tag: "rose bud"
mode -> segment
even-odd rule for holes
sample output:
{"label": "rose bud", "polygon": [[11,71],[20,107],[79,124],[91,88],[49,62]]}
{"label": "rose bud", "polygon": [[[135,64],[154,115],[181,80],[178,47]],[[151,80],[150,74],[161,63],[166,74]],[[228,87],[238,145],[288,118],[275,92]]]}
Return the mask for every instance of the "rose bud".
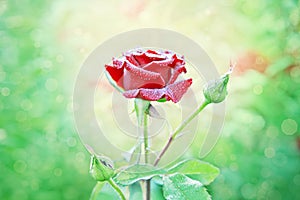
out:
{"label": "rose bud", "polygon": [[107,159],[93,155],[91,156],[90,167],[90,173],[93,178],[98,181],[106,181],[113,177],[115,173],[113,168],[112,166]]}
{"label": "rose bud", "polygon": [[[123,93],[126,98],[139,98],[150,101],[157,101],[170,100],[176,103],[179,101],[186,92],[192,83],[192,79],[183,80],[177,81],[178,76],[182,73],[186,73],[185,62],[184,58],[170,51],[160,50],[155,50],[134,49],[125,53],[119,58],[114,58],[111,65],[105,65],[106,71],[109,76],[109,79],[112,85],[117,85]],[[115,83],[111,82],[111,78]]]}
{"label": "rose bud", "polygon": [[218,103],[223,102],[227,95],[227,86],[229,79],[229,75],[228,73],[217,79],[215,80],[210,82],[205,86],[203,91],[206,101],[210,103]]}

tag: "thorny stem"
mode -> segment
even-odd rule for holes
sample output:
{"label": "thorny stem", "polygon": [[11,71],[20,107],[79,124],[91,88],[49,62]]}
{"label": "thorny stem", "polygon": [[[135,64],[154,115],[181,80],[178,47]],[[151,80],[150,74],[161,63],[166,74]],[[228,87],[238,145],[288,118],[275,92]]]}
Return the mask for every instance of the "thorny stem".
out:
{"label": "thorny stem", "polygon": [[186,126],[188,124],[206,107],[210,102],[209,103],[206,99],[199,107],[199,108],[194,111],[186,120],[184,120],[182,124],[170,135],[168,140],[163,149],[160,153],[158,157],[156,159],[154,163],[154,166],[158,166],[157,165],[170,146],[172,142],[176,137]]}
{"label": "thorny stem", "polygon": [[119,195],[120,196],[122,200],[126,200],[125,196],[118,185],[110,178],[108,181],[108,182],[114,189]]}

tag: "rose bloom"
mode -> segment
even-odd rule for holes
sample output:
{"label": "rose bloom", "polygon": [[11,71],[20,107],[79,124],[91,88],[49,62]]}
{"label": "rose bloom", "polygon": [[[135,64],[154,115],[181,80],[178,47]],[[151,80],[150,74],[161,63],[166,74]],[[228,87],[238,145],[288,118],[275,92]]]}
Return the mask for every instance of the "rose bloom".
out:
{"label": "rose bloom", "polygon": [[114,81],[124,90],[123,95],[127,98],[139,98],[150,101],[156,101],[161,99],[170,100],[176,103],[179,101],[186,92],[192,83],[192,79],[176,81],[178,77],[182,72],[186,73],[185,62],[183,56],[180,56],[170,51],[161,50],[161,51],[134,49],[125,53],[119,58],[113,58],[112,65],[105,65],[106,70]]}

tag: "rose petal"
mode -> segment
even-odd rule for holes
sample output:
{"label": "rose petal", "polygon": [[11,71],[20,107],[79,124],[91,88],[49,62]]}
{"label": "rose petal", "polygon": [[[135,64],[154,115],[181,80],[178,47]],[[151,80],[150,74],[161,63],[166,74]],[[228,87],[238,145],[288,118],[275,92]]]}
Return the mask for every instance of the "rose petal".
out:
{"label": "rose petal", "polygon": [[149,53],[159,55],[156,51],[152,50],[148,50],[145,52]]}
{"label": "rose petal", "polygon": [[123,76],[123,69],[121,68],[119,69],[113,66],[107,65],[105,65],[106,70],[114,81],[121,87],[123,87],[123,81],[121,81]]}
{"label": "rose petal", "polygon": [[175,67],[179,65],[185,65],[185,62],[183,56],[180,58],[179,59],[175,53],[172,57],[173,61],[171,65],[173,67]]}
{"label": "rose petal", "polygon": [[164,97],[166,97],[167,101],[171,100],[175,103],[179,102],[182,97],[186,92],[192,83],[192,79],[187,79],[189,80],[184,80],[173,84],[161,89],[147,89],[143,88],[132,90],[125,91],[123,94],[126,98],[141,98],[145,100],[154,101],[156,101]]}
{"label": "rose petal", "polygon": [[125,67],[122,65],[124,65],[124,61],[125,61],[122,57],[118,59],[114,58],[113,59],[113,67],[117,68],[118,69]]}
{"label": "rose petal", "polygon": [[158,73],[142,69],[137,67],[130,63],[126,61],[124,66],[125,70],[123,80],[124,89],[127,90],[142,88],[161,88],[165,86],[165,82],[161,75]]}
{"label": "rose petal", "polygon": [[132,90],[128,90],[124,92],[123,91],[123,95],[127,98],[136,98],[137,97],[139,93],[139,89],[136,89]]}
{"label": "rose petal", "polygon": [[169,84],[173,84],[181,73],[183,72],[186,73],[186,69],[184,65],[179,65],[177,66],[176,66],[170,79],[168,83]]}
{"label": "rose petal", "polygon": [[165,89],[151,89],[139,88],[141,89],[129,90],[124,92],[123,95],[127,98],[139,98],[150,101],[156,101],[162,98],[165,94]]}
{"label": "rose petal", "polygon": [[140,98],[151,101],[155,101],[163,98],[174,102],[178,102],[186,92],[192,83],[192,79],[176,82],[175,82],[181,73],[186,72],[185,63],[183,56],[179,56],[171,51],[160,51],[137,49],[127,52],[121,57],[113,60],[113,65],[105,65],[105,68],[112,78],[121,87],[126,90],[128,90],[123,93],[126,98]]}
{"label": "rose petal", "polygon": [[187,79],[189,80],[184,80],[167,86],[166,89],[166,94],[165,96],[167,100],[171,100],[175,103],[179,102],[182,97],[186,92],[192,83],[192,79]]}
{"label": "rose petal", "polygon": [[144,70],[151,71],[159,73],[162,77],[164,79],[165,83],[168,83],[170,79],[172,70],[173,69],[168,66],[169,65],[160,64],[162,63],[158,61],[154,61],[148,64],[143,67]]}
{"label": "rose petal", "polygon": [[159,53],[153,50],[147,50],[144,54],[152,60],[162,60],[166,58],[166,55]]}
{"label": "rose petal", "polygon": [[155,51],[151,50],[146,50],[148,51],[142,50],[136,50],[134,51],[129,51],[124,54],[124,55],[128,61],[136,66],[142,67],[147,64],[152,62],[153,61],[163,60],[166,59],[166,56],[160,54]]}
{"label": "rose petal", "polygon": [[139,66],[139,63],[138,62],[132,54],[128,55],[125,56],[128,61],[132,64],[136,66]]}
{"label": "rose petal", "polygon": [[141,88],[139,93],[139,97],[145,100],[154,101],[156,101],[162,98],[165,94],[165,89],[147,89]]}
{"label": "rose petal", "polygon": [[160,61],[165,59],[167,58],[163,55],[161,55],[155,52],[156,51],[149,50],[146,52],[138,52],[133,54],[134,57],[137,61],[141,67],[142,67],[147,64],[153,61]]}

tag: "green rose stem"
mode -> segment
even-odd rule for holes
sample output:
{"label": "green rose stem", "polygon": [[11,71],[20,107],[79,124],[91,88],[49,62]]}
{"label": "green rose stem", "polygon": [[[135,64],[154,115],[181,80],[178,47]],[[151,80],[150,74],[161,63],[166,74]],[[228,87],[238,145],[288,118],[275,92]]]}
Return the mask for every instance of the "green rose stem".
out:
{"label": "green rose stem", "polygon": [[194,112],[185,120],[183,122],[174,132],[175,133],[171,134],[166,144],[155,161],[153,166],[156,166],[159,162],[171,144],[172,142],[176,137],[186,126],[192,120],[209,104],[212,103],[219,103],[224,101],[227,95],[227,85],[229,80],[229,76],[232,71],[234,66],[231,63],[229,71],[219,78],[215,80],[210,82],[204,87],[203,92],[205,99],[205,100]]}
{"label": "green rose stem", "polygon": [[122,200],[126,200],[126,199],[122,191],[118,185],[112,180],[112,179],[111,177],[108,181],[108,182],[114,189],[119,195],[120,196]]}
{"label": "green rose stem", "polygon": [[[98,181],[92,192],[91,197],[90,195],[90,200],[96,200],[101,190],[104,185],[105,182],[102,182]],[[113,188],[118,194],[121,198],[122,200],[126,200],[125,196],[117,184],[110,178],[110,179],[107,180],[107,181]]]}
{"label": "green rose stem", "polygon": [[145,158],[145,163],[148,163],[149,146],[148,130],[148,117],[146,112],[144,113],[143,124],[143,130],[144,142]]}
{"label": "green rose stem", "polygon": [[[148,115],[145,111],[144,116],[143,124],[144,140],[145,157],[145,162],[146,164],[150,161],[148,161],[149,151],[149,145],[148,128]],[[146,199],[149,200],[150,200],[150,195],[151,185],[150,180],[146,180]]]}
{"label": "green rose stem", "polygon": [[[144,160],[146,165],[149,161],[148,157],[149,155],[149,146],[148,127],[148,110],[151,102],[140,99],[135,99],[135,109],[137,117],[139,133],[140,138],[141,137],[143,137],[144,151],[145,156]],[[150,189],[151,191],[150,184],[150,180],[148,180],[144,183],[146,183],[146,200],[150,200]]]}
{"label": "green rose stem", "polygon": [[98,181],[93,189],[92,194],[91,192],[90,200],[96,200],[98,195],[100,192],[104,184],[104,182],[102,182]]}
{"label": "green rose stem", "polygon": [[154,163],[154,166],[158,166],[157,165],[161,159],[164,154],[165,154],[172,142],[176,137],[191,121],[211,102],[207,100],[205,100],[189,117],[185,120],[183,122],[170,136],[162,151],[161,151],[159,155],[156,159]]}
{"label": "green rose stem", "polygon": [[[98,181],[92,192],[91,197],[90,195],[90,200],[96,200],[101,190],[104,185],[105,182],[102,182]],[[122,191],[116,183],[110,178],[110,179],[107,180],[107,181],[113,188],[118,194],[121,198],[122,200],[126,200],[125,196]]]}

